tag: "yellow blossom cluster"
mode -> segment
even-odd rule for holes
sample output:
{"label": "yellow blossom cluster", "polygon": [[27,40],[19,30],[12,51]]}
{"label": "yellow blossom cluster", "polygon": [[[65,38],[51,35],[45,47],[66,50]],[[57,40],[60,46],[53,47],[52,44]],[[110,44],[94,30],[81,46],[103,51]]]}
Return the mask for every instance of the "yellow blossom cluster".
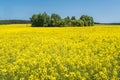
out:
{"label": "yellow blossom cluster", "polygon": [[18,24],[20,25],[1,25],[0,28],[0,80],[119,80],[120,78],[120,26],[105,26],[83,27],[62,27],[38,28],[36,27],[32,28],[26,25],[22,25]]}

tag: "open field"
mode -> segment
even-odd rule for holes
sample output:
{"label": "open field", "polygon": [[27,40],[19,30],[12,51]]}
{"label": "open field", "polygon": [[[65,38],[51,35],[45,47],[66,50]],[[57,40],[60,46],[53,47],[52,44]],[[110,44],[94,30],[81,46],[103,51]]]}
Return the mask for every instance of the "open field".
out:
{"label": "open field", "polygon": [[1,25],[0,28],[0,80],[91,80],[116,80],[120,79],[120,26],[105,26],[103,25],[99,26],[99,25],[92,27],[59,27],[41,28],[33,27],[35,28],[28,27],[31,25]]}

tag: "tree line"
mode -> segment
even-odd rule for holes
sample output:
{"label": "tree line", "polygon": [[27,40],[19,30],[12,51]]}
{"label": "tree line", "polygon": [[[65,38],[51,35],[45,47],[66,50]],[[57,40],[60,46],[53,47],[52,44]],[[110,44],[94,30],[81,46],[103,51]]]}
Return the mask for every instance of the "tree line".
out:
{"label": "tree line", "polygon": [[29,24],[32,23],[28,20],[0,20],[0,24]]}
{"label": "tree line", "polygon": [[78,27],[87,26],[93,26],[94,24],[94,22],[93,17],[87,15],[83,15],[78,19],[77,20],[75,16],[70,17],[68,16],[64,18],[61,18],[61,16],[55,13],[54,13],[50,15],[48,15],[48,14],[44,12],[45,13],[35,14],[30,18],[31,24],[32,22],[32,27],[57,27],[72,26],[80,26]]}

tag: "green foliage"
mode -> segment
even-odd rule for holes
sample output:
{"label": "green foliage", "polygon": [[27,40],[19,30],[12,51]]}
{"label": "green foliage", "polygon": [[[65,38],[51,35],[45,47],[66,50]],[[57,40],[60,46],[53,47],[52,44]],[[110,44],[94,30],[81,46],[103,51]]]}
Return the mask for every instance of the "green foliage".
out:
{"label": "green foliage", "polygon": [[[84,22],[81,20],[79,20],[79,22],[80,26],[84,26]],[[94,22],[93,21],[93,23],[94,23]]]}
{"label": "green foliage", "polygon": [[83,15],[80,17],[80,21],[81,19],[84,23],[84,26],[93,26],[94,25],[94,21],[93,18],[87,15]]}
{"label": "green foliage", "polygon": [[28,20],[0,20],[0,24],[29,24],[32,23]]}
{"label": "green foliage", "polygon": [[39,26],[44,27],[49,26],[50,21],[50,17],[44,12],[43,14],[34,14],[31,19],[32,25],[33,26],[37,26],[35,27]]}
{"label": "green foliage", "polygon": [[54,26],[52,27],[56,26],[60,26],[61,18],[58,14],[53,13],[51,16],[51,21],[50,26]]}
{"label": "green foliage", "polygon": [[76,20],[75,16],[73,16],[72,15],[71,20]]}
{"label": "green foliage", "polygon": [[69,16],[68,16],[64,18],[65,24],[64,26],[71,26],[71,21]]}
{"label": "green foliage", "polygon": [[35,27],[51,27],[49,26],[53,27],[68,26],[80,26],[78,27],[87,26],[93,26],[94,25],[94,21],[92,17],[91,16],[83,15],[80,17],[81,18],[77,20],[75,16],[72,16],[71,18],[68,16],[63,19],[62,19],[60,15],[54,13],[50,15],[52,16],[47,15],[47,13],[43,12],[45,13],[39,14],[34,14],[31,18],[32,26]]}
{"label": "green foliage", "polygon": [[39,26],[38,23],[39,25],[38,18],[38,14],[34,14],[30,19],[31,19],[32,25],[33,26]]}

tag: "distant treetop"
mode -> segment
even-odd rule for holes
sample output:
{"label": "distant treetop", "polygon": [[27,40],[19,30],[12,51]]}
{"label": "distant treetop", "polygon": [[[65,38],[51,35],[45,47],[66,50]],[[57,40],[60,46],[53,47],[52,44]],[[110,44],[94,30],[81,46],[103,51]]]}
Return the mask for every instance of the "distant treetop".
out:
{"label": "distant treetop", "polygon": [[72,16],[71,18],[68,16],[62,19],[61,16],[55,13],[54,13],[50,15],[48,15],[48,14],[44,12],[45,13],[35,14],[30,18],[31,24],[32,22],[32,27],[57,27],[72,26],[76,26],[80,27],[85,26],[93,26],[94,25],[94,21],[92,17],[87,15],[83,15],[78,19],[77,20],[75,16]]}

